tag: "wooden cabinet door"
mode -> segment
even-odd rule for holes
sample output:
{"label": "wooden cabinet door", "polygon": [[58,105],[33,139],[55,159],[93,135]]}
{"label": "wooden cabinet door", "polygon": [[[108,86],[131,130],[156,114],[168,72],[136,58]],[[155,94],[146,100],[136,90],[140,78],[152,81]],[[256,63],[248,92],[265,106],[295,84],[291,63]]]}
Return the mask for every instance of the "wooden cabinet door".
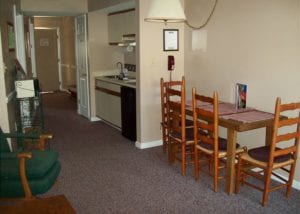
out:
{"label": "wooden cabinet door", "polygon": [[122,19],[121,18],[120,14],[115,14],[117,15],[112,15],[108,16],[108,34],[109,42],[112,43],[116,43],[121,41],[123,33],[123,28],[124,28]]}
{"label": "wooden cabinet door", "polygon": [[117,43],[122,41],[122,36],[126,34],[135,34],[136,30],[136,25],[135,10],[131,10],[131,11],[122,12],[108,15],[108,33],[109,43]]}

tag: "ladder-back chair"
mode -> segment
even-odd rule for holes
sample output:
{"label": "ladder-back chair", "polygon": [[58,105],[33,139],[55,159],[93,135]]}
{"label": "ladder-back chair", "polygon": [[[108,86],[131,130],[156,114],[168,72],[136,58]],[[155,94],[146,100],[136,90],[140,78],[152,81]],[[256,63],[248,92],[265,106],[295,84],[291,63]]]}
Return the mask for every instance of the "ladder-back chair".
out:
{"label": "ladder-back chair", "polygon": [[[247,153],[240,155],[238,162],[237,176],[236,181],[236,193],[239,192],[241,183],[245,184],[263,192],[262,203],[263,207],[267,202],[269,193],[280,188],[286,187],[286,197],[289,197],[294,177],[299,144],[300,130],[300,103],[281,104],[281,99],[277,98],[276,102],[272,140],[271,145],[269,145],[251,149]],[[260,186],[256,183],[251,183],[246,179],[250,176],[263,181],[263,185]],[[271,181],[271,176],[273,175],[282,182],[279,184]],[[288,178],[283,177],[282,174],[277,174],[280,170],[289,174]],[[283,112],[288,113],[290,117],[281,115]]]}
{"label": "ladder-back chair", "polygon": [[[195,87],[192,90],[193,113],[194,129],[194,169],[195,179],[198,180],[199,178],[199,171],[202,171],[213,177],[214,183],[214,191],[217,192],[218,190],[218,180],[225,177],[219,175],[219,170],[226,167],[225,161],[220,161],[227,157],[227,139],[219,137],[218,122],[218,93],[216,92],[213,93],[213,97],[204,96],[197,93]],[[209,170],[204,170],[204,167],[200,166],[200,156],[207,164]],[[210,110],[206,109],[198,105],[200,102],[204,102],[211,106]],[[238,143],[237,146],[236,144],[236,154],[243,152],[245,148],[240,148]]]}
{"label": "ladder-back chair", "polygon": [[[193,156],[193,129],[187,127],[185,105],[185,79],[186,78],[182,77],[182,81],[177,83],[173,82],[167,85],[166,89],[167,111],[167,136],[169,160],[171,163],[177,160],[181,162],[181,170],[183,176],[186,172],[186,164],[193,161],[192,154]],[[190,161],[186,158],[191,157]],[[177,86],[175,89],[175,83]],[[178,83],[180,83],[179,88]]]}

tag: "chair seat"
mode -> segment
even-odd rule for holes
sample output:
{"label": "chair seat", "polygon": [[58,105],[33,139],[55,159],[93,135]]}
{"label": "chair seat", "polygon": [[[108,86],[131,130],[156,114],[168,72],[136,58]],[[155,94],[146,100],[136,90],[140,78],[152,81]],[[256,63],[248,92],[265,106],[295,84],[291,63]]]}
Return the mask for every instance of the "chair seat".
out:
{"label": "chair seat", "polygon": [[[267,168],[267,162],[260,161],[251,157],[248,153],[244,153],[243,155],[242,153],[241,159],[253,164],[254,165],[256,166],[264,169]],[[293,159],[289,159],[289,160],[282,162],[278,163],[274,163],[272,169],[275,169],[280,168],[284,166],[289,165],[295,162]]]}
{"label": "chair seat", "polygon": [[[186,118],[185,123],[186,128],[193,128],[193,120],[187,119]],[[167,122],[161,122],[161,125],[167,127],[168,123],[167,125]]]}
{"label": "chair seat", "polygon": [[[32,179],[41,178],[45,176],[48,172],[56,163],[58,159],[58,153],[54,151],[46,151],[48,152],[40,151],[32,151],[32,158],[27,160],[26,163],[26,175],[28,179]],[[18,179],[20,178],[19,173],[19,159],[15,157],[17,157],[17,153],[12,153],[6,156],[13,156],[10,158],[1,158],[1,173],[0,178],[3,179]]]}
{"label": "chair seat", "polygon": [[[261,146],[263,147],[259,147],[251,149],[248,152],[249,156],[252,157],[252,158],[262,162],[267,162],[269,161],[270,153],[270,146]],[[289,154],[286,155],[278,156],[274,158],[274,162],[277,163],[281,163],[289,160],[290,158],[291,160],[291,155]],[[275,151],[282,150],[279,148],[275,148]]]}
{"label": "chair seat", "polygon": [[[227,139],[219,137],[218,141],[219,151],[219,157],[225,157],[227,154]],[[206,143],[202,142],[198,142],[198,143],[197,147],[202,151],[208,154],[212,154],[213,152],[213,145],[211,144]],[[240,147],[240,146],[237,142],[236,147],[236,154],[238,154],[244,152],[246,149],[246,147]]]}
{"label": "chair seat", "polygon": [[188,128],[193,128],[193,124],[194,126],[193,121],[194,120],[187,119],[185,121],[185,126]]}
{"label": "chair seat", "polygon": [[[190,128],[186,128],[186,142],[193,142],[194,138],[194,130]],[[175,132],[174,131],[171,135],[172,137],[178,140],[181,140],[181,133]]]}
{"label": "chair seat", "polygon": [[[218,149],[222,151],[226,151],[227,149],[227,139],[219,137],[218,140]],[[200,141],[199,143],[198,141],[198,144],[199,146],[209,150],[213,150],[213,145],[211,144],[205,143]],[[237,144],[236,143],[236,148],[237,148],[241,145]]]}

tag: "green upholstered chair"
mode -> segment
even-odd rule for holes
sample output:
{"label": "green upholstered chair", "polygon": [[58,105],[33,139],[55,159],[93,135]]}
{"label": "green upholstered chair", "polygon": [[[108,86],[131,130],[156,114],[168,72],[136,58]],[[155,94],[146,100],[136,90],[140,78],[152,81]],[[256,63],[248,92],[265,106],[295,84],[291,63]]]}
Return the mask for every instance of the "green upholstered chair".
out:
{"label": "green upholstered chair", "polygon": [[[59,160],[57,151],[45,150],[45,143],[47,139],[51,139],[52,135],[25,134],[19,133],[12,134],[8,133],[3,133],[0,127],[0,198],[33,198],[35,195],[44,193],[52,187],[58,176],[61,168]],[[35,142],[38,144],[37,149],[28,151],[21,145],[27,142],[25,141]],[[18,150],[11,152],[9,146],[7,139],[10,139],[18,145]]]}

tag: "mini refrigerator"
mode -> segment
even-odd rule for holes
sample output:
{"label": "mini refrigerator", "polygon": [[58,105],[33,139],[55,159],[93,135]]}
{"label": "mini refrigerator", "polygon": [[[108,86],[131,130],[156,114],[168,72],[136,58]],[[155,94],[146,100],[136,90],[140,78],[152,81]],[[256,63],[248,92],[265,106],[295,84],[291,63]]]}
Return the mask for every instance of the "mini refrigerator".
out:
{"label": "mini refrigerator", "polygon": [[125,87],[127,86],[122,86],[121,89],[121,117],[122,131],[122,135],[132,141],[136,141],[136,92],[135,88]]}

